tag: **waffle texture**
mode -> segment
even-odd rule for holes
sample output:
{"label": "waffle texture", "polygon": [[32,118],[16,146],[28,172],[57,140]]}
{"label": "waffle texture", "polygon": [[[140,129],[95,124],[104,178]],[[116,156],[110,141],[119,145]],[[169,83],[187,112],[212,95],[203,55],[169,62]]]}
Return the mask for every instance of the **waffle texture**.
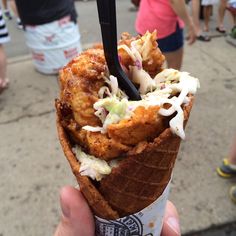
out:
{"label": "waffle texture", "polygon": [[[95,215],[105,219],[115,219],[135,213],[145,208],[157,199],[164,191],[171,178],[172,172],[179,148],[181,140],[180,138],[171,132],[170,128],[165,129],[162,133],[151,142],[142,142],[127,153],[124,159],[119,165],[118,167],[112,169],[112,172],[98,183],[94,182],[85,176],[81,176],[79,172],[80,165],[75,155],[72,150],[72,143],[61,124],[60,102],[56,100],[57,120],[57,126],[59,138],[62,148],[74,174],[80,186],[81,190],[88,202]],[[187,123],[193,103],[193,97],[190,97],[190,101],[188,105],[183,107],[184,113],[185,125]]]}

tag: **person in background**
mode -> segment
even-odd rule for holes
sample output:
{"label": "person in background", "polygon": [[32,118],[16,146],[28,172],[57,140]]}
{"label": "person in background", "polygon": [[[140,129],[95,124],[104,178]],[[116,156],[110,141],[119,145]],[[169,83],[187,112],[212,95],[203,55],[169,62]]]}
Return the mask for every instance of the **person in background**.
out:
{"label": "person in background", "polygon": [[204,31],[203,33],[201,29],[200,18],[200,0],[191,0],[191,4],[192,16],[196,31],[197,37],[198,40],[201,41],[206,42],[208,42],[212,39],[209,36],[204,34]]}
{"label": "person in background", "polygon": [[223,23],[226,10],[227,2],[229,0],[220,0],[220,1],[218,9],[218,26],[216,28],[217,31],[223,34],[227,32],[226,31],[224,27],[224,23]]}
{"label": "person in background", "polygon": [[184,49],[183,51],[184,39],[183,33],[184,23],[187,27],[188,31],[187,36],[189,44],[193,44],[196,39],[196,33],[193,21],[188,12],[185,4],[185,0],[172,0],[168,1],[164,0],[141,0],[135,24],[137,33],[143,35],[147,30],[151,32],[157,29],[158,45],[159,47],[166,58],[168,68],[172,68],[180,70],[182,63]]}
{"label": "person in background", "polygon": [[8,20],[11,20],[12,18],[12,16],[10,10],[9,10],[7,2],[9,1],[5,0],[2,0],[3,14],[4,18]]}
{"label": "person in background", "polygon": [[10,41],[10,39],[7,28],[6,27],[5,22],[3,18],[1,7],[0,8],[0,94],[8,87],[9,81],[6,74],[7,65],[5,52],[3,46],[3,44],[9,41]]}
{"label": "person in background", "polygon": [[[54,236],[95,236],[95,228],[93,216],[91,211],[87,203],[82,194],[79,190],[69,186],[65,186],[67,187],[63,187],[60,193],[60,202],[62,211],[62,215],[61,220],[55,232]],[[178,213],[174,205],[168,200],[165,213],[164,218],[162,231],[161,236],[181,236],[180,230]]]}
{"label": "person in background", "polygon": [[202,0],[201,4],[203,7],[204,23],[204,29],[203,29],[206,35],[208,34],[210,30],[209,23],[212,12],[213,6],[214,5],[218,3],[218,0]]}
{"label": "person in background", "polygon": [[75,8],[74,0],[39,0],[35,1],[21,0],[16,0],[16,4],[24,27],[25,36],[27,45],[31,51],[34,65],[37,71],[46,74],[57,74],[62,67],[79,53],[81,52],[80,35],[77,20],[77,14]]}
{"label": "person in background", "polygon": [[[19,17],[18,11],[14,0],[2,0],[3,10],[4,8],[3,13],[3,15],[5,19],[10,20],[13,18],[11,14],[10,10],[11,9],[13,12],[16,19],[17,27],[17,28],[22,29],[23,27],[21,21]],[[8,2],[10,6],[10,9],[9,10]]]}
{"label": "person in background", "polygon": [[[236,136],[234,140],[234,141],[231,147],[229,154],[228,154],[227,158],[223,159],[223,161],[222,165],[217,168],[216,170],[219,176],[225,178],[229,178],[236,177]],[[236,203],[236,185],[230,188],[230,192],[229,192],[231,200]]]}
{"label": "person in background", "polygon": [[16,20],[17,28],[22,29],[23,29],[23,26],[21,20],[19,16],[18,10],[16,6],[15,0],[9,0],[10,7],[12,10],[14,14]]}

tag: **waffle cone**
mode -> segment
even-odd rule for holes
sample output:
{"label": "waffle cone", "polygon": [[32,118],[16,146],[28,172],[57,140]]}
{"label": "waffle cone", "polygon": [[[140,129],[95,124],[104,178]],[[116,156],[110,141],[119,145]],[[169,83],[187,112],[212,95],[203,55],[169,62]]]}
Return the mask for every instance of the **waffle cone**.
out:
{"label": "waffle cone", "polygon": [[[164,191],[171,178],[172,172],[179,148],[181,140],[180,138],[171,132],[170,128],[165,129],[160,135],[151,142],[140,142],[135,148],[128,152],[124,160],[120,163],[118,167],[112,169],[112,173],[102,179],[99,184],[93,183],[88,177],[80,175],[79,171],[80,165],[75,155],[72,150],[72,145],[70,140],[61,124],[60,103],[56,100],[57,118],[57,126],[59,138],[61,145],[73,172],[80,186],[81,192],[83,193],[95,215],[105,219],[115,219],[138,212],[146,207],[156,200]],[[192,98],[189,104],[184,107],[185,126],[187,123],[192,106],[193,98]]]}

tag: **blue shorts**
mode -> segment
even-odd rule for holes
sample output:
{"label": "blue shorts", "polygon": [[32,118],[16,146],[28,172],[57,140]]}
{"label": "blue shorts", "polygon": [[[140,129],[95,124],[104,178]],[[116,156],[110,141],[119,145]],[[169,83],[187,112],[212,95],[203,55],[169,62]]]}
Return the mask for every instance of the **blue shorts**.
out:
{"label": "blue shorts", "polygon": [[168,36],[164,38],[157,40],[158,44],[158,46],[163,53],[168,52],[172,52],[177,50],[184,46],[184,42],[183,29],[181,29],[177,22],[176,30],[175,32]]}

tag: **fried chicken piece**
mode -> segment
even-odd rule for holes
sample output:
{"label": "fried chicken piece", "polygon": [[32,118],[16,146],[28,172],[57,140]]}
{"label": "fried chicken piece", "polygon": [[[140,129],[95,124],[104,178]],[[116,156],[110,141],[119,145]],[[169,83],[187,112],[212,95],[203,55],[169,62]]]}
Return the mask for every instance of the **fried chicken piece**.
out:
{"label": "fried chicken piece", "polygon": [[100,126],[102,125],[98,117],[94,115],[95,109],[94,111],[93,105],[98,99],[98,92],[101,87],[105,85],[104,79],[102,75],[108,73],[103,52],[103,50],[99,47],[87,50],[78,57],[73,60],[61,71],[60,76],[61,93],[60,100],[60,108],[62,115],[62,124],[65,129],[69,131],[70,135],[74,141],[80,144],[83,148],[87,149],[89,153],[102,159],[109,160],[119,155],[123,152],[127,152],[130,148],[129,147],[111,139],[105,134],[85,131],[82,127],[86,125],[95,126]]}
{"label": "fried chicken piece", "polygon": [[163,70],[163,64],[165,60],[165,56],[162,53],[158,47],[157,38],[157,34],[155,30],[152,34],[146,34],[142,37],[140,39],[142,47],[138,50],[141,50],[141,52],[140,52],[143,59],[143,66],[144,70],[148,72],[151,77],[154,77],[155,75]]}
{"label": "fried chicken piece", "polygon": [[60,73],[60,78],[61,92],[60,97],[62,103],[66,103],[71,109],[73,112],[74,118],[80,127],[87,125],[95,126],[99,126],[101,124],[99,119],[94,115],[95,109],[94,111],[93,105],[98,99],[98,91],[105,83],[102,75],[108,73],[103,51],[103,50],[98,48],[96,49],[90,49],[82,53],[68,64]]}
{"label": "fried chicken piece", "polygon": [[[165,58],[158,47],[157,41],[157,35],[155,30],[151,35],[148,31],[144,36],[137,36],[136,38],[132,37],[127,33],[123,33],[120,42],[119,40],[119,45],[125,45],[131,48],[131,43],[136,40],[135,46],[142,58],[142,63],[143,69],[149,73],[151,77],[154,77],[155,75],[163,70],[163,64],[165,60]],[[127,69],[131,66],[129,65],[134,66],[136,62],[134,61],[124,48],[120,47],[118,51],[120,57],[120,61],[123,66]]]}
{"label": "fried chicken piece", "polygon": [[155,106],[150,107],[147,109],[141,106],[135,109],[134,114],[130,119],[123,120],[116,124],[109,125],[107,131],[110,138],[116,140],[121,143],[127,145],[135,145],[142,141],[149,141],[153,139],[159,135],[166,127],[166,122],[163,116],[158,115],[159,107]]}
{"label": "fried chicken piece", "polygon": [[103,134],[98,132],[87,132],[86,141],[86,145],[90,154],[107,161],[116,158],[124,153],[125,153],[131,149],[131,147],[127,146],[116,140],[108,137],[107,134]]}
{"label": "fried chicken piece", "polygon": [[[95,111],[93,107],[94,103],[99,99],[98,93],[101,87],[106,86],[104,77],[108,77],[109,75],[102,47],[99,45],[89,49],[82,53],[61,70],[60,75],[60,84],[61,88],[60,101],[60,108],[62,124],[64,128],[68,131],[74,142],[79,144],[90,154],[105,160],[110,160],[127,152],[135,145],[140,142],[149,140],[155,138],[163,129],[165,125],[162,119],[157,115],[159,107],[153,107],[146,109],[142,107],[138,107],[131,118],[109,126],[107,133],[91,132],[81,128],[86,125],[93,126],[102,126],[101,122],[97,116],[94,115]],[[142,47],[145,43],[140,36],[133,38],[129,34],[124,34],[120,43],[127,45],[129,48],[132,41],[138,40],[140,53],[144,57],[143,64],[151,71],[160,72],[163,61],[163,56],[156,47],[155,35],[152,34],[152,43],[146,46],[149,51],[150,57]],[[124,52],[120,54],[121,60],[127,63],[127,68],[135,62],[130,60],[130,56]]]}
{"label": "fried chicken piece", "polygon": [[[118,47],[118,52],[120,63],[125,71],[128,71],[129,67],[130,66],[134,66],[135,64],[135,62],[127,52],[125,49],[120,47],[119,49]],[[118,44],[119,46],[123,45],[127,46],[129,49],[131,46],[131,42],[132,42],[139,38],[139,36],[135,37],[132,37],[128,32],[124,32],[123,34],[122,32],[121,39],[120,39]]]}
{"label": "fried chicken piece", "polygon": [[81,128],[73,118],[73,114],[71,109],[67,105],[62,103],[58,100],[56,101],[57,105],[58,115],[60,118],[62,126],[68,131],[70,137],[73,142],[78,144],[90,154],[107,161],[113,159],[113,158],[121,155],[121,154],[130,150],[130,147],[108,137],[108,135],[97,132],[90,132],[86,130]]}

